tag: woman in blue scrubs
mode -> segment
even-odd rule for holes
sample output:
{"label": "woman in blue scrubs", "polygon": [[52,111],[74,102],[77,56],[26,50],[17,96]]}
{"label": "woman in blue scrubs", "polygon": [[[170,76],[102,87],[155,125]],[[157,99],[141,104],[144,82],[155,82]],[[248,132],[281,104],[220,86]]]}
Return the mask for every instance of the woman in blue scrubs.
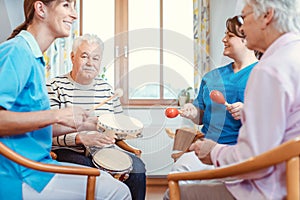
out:
{"label": "woman in blue scrubs", "polygon": [[[257,59],[254,51],[248,49],[246,39],[245,41],[244,36],[239,30],[239,23],[236,16],[233,18],[229,18],[226,23],[226,31],[222,41],[224,45],[223,55],[232,59],[233,61],[224,66],[216,68],[204,75],[202,79],[197,98],[191,103],[185,104],[183,107],[181,116],[191,119],[193,122],[199,125],[203,125],[201,131],[205,134],[205,138],[208,138],[222,144],[235,144],[237,140],[238,132],[241,125],[240,118],[240,109],[242,109],[244,100],[244,92],[247,82],[249,76],[253,67],[257,64]],[[210,92],[213,90],[218,90],[223,93],[226,100],[230,105],[226,107],[224,105],[213,102],[210,98]]]}
{"label": "woman in blue scrubs", "polygon": [[[94,117],[90,117],[86,111],[78,107],[74,107],[58,110],[50,110],[50,106],[45,83],[45,62],[43,58],[43,54],[55,39],[69,36],[72,24],[77,18],[75,6],[75,0],[24,0],[25,22],[16,28],[8,40],[0,45],[0,93],[0,141],[16,152],[32,160],[45,163],[60,164],[51,158],[50,153],[52,142],[52,137],[57,136],[62,134],[62,130],[52,130],[52,124],[61,124],[69,127],[71,133],[77,130],[86,130],[92,127],[96,126],[97,119]],[[54,174],[32,170],[19,165],[0,155],[0,199],[48,199],[52,198],[59,199],[84,199],[86,185],[86,177],[58,174]],[[96,199],[131,199],[130,192],[126,185],[116,180],[106,173],[101,171],[101,176],[96,180],[101,182],[96,189]]]}
{"label": "woman in blue scrubs", "polygon": [[[247,48],[247,43],[243,35],[239,30],[240,25],[236,17],[232,18],[229,18],[226,23],[226,31],[222,41],[224,45],[223,55],[232,59],[233,61],[226,65],[216,68],[205,74],[202,80],[197,98],[192,103],[188,103],[183,106],[181,116],[192,120],[195,124],[202,125],[201,131],[204,133],[205,137],[222,144],[236,144],[239,131],[241,125],[240,116],[240,110],[242,109],[244,100],[244,92],[248,78],[253,68],[257,63],[255,52]],[[171,170],[172,172],[187,171],[193,171],[209,169],[213,168],[213,166],[202,163],[195,154],[194,152],[189,152],[182,155],[174,164]],[[213,102],[210,98],[210,92],[213,90],[218,90],[223,93],[224,96],[229,105],[227,106]],[[190,182],[181,182],[185,184]],[[166,200],[168,196],[166,192]]]}

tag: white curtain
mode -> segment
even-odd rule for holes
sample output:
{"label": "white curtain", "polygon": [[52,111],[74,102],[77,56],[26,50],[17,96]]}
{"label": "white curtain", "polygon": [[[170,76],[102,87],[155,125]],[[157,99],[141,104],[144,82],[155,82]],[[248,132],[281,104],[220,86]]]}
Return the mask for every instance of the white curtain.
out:
{"label": "white curtain", "polygon": [[210,0],[193,0],[194,6],[194,63],[194,69],[195,67],[194,74],[194,82],[195,94],[198,94],[198,90],[202,77],[206,72],[210,71],[210,64],[209,60],[210,44]]}

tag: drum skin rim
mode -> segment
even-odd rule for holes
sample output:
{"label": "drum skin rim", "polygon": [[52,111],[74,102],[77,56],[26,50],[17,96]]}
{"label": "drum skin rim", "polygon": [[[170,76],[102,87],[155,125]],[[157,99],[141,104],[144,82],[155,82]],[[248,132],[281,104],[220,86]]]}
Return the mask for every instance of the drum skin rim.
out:
{"label": "drum skin rim", "polygon": [[98,164],[96,163],[94,159],[92,159],[93,164],[98,168],[104,171],[107,171],[112,174],[125,174],[123,173],[132,171],[132,166],[128,169],[120,171],[110,169],[106,169],[102,167]]}
{"label": "drum skin rim", "polygon": [[[116,114],[106,113],[108,114],[103,114],[98,117],[98,125],[103,128],[106,129],[112,130],[117,133],[139,134],[143,131],[143,125],[138,119],[124,115],[125,114]],[[118,120],[126,120],[127,123],[130,121],[133,123],[131,123],[132,127],[128,127],[128,124],[117,123],[115,121]],[[109,124],[107,120],[112,120]],[[112,121],[113,120],[114,118],[114,121]]]}
{"label": "drum skin rim", "polygon": [[[104,148],[100,150],[93,155],[93,159],[92,160],[96,166],[97,166],[102,169],[113,172],[122,172],[131,171],[132,169],[132,164],[133,162],[131,157],[124,152],[120,150],[113,148]],[[123,156],[124,159],[122,160],[126,159],[127,165],[122,167],[120,165],[118,168],[114,166],[109,166],[108,167],[109,163],[104,163],[104,161],[102,160],[100,160],[102,155],[107,156],[112,156],[110,157],[106,157],[106,159],[108,158],[112,158],[117,155],[118,156]],[[120,160],[122,157],[119,157]],[[117,160],[116,162],[118,162]],[[98,155],[100,156],[97,156]]]}

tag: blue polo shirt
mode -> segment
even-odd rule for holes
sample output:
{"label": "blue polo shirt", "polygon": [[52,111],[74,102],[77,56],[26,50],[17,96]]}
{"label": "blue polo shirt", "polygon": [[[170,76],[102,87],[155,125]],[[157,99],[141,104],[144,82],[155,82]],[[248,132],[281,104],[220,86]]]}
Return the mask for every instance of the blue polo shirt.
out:
{"label": "blue polo shirt", "polygon": [[[18,112],[31,112],[45,110],[49,110],[50,106],[45,85],[45,64],[42,53],[34,37],[28,31],[23,31],[13,39],[4,42],[0,46],[0,106],[9,111]],[[41,191],[55,174],[35,171],[19,165],[11,161],[0,155],[0,199],[22,199],[22,183],[25,182],[37,191]],[[32,160],[45,163],[53,163],[58,164],[56,161],[52,160],[49,153],[51,149],[52,141],[52,127],[49,126],[38,130],[13,136],[0,137],[0,141],[16,152]]]}
{"label": "blue polo shirt", "polygon": [[236,144],[238,135],[241,124],[241,120],[235,120],[227,110],[225,106],[214,102],[209,98],[210,91],[214,90],[218,90],[223,93],[226,100],[229,104],[237,102],[244,102],[244,91],[252,68],[258,63],[256,62],[248,66],[235,73],[232,67],[233,62],[227,65],[213,70],[207,73],[202,79],[197,98],[194,100],[193,104],[197,107],[204,111],[204,115],[202,120],[203,124],[202,131],[205,135],[205,137],[213,140],[219,143],[224,144]]}

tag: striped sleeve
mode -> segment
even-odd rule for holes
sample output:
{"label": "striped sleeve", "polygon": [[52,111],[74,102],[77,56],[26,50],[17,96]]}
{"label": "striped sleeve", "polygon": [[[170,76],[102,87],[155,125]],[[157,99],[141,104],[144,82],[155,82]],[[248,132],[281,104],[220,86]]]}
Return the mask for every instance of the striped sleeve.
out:
{"label": "striped sleeve", "polygon": [[53,138],[52,144],[55,146],[76,146],[76,135],[79,133],[71,133],[69,134],[63,135],[56,137]]}
{"label": "striped sleeve", "polygon": [[[50,102],[51,109],[59,109],[67,107],[67,100],[66,96],[68,96],[65,91],[69,91],[65,88],[68,88],[69,82],[66,74],[62,76],[59,76],[55,78],[48,81],[46,85],[48,91],[48,95]],[[76,146],[75,140],[76,138],[77,133],[70,133],[72,134],[60,135],[62,136],[53,137],[52,145],[56,146]]]}
{"label": "striped sleeve", "polygon": [[64,94],[61,93],[62,89],[60,89],[64,86],[61,86],[62,80],[67,78],[65,76],[61,76],[56,78],[55,78],[48,81],[47,82],[46,84],[48,92],[48,95],[50,102],[51,109],[59,109],[63,107],[62,104],[62,99],[64,95]]}

